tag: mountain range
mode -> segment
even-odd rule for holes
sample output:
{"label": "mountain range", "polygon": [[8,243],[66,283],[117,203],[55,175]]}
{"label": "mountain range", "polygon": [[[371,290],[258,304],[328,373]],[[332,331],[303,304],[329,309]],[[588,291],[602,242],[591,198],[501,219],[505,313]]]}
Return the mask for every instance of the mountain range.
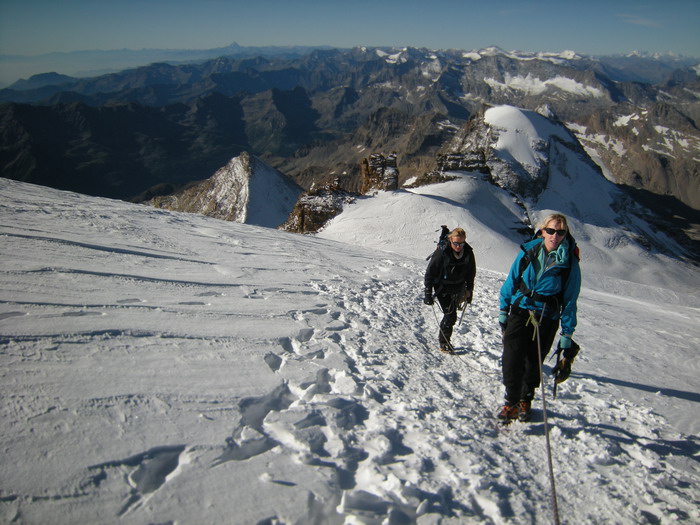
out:
{"label": "mountain range", "polygon": [[346,192],[361,189],[361,163],[375,153],[396,155],[400,185],[445,169],[444,158],[480,154],[473,131],[480,126],[485,109],[505,104],[536,112],[568,128],[571,146],[583,152],[607,178],[651,209],[670,226],[696,239],[700,198],[700,132],[696,124],[700,116],[698,61],[637,56],[602,59],[572,53],[518,53],[489,48],[474,51],[448,50],[357,48],[316,50],[299,57],[260,55],[244,58],[225,56],[197,63],[177,64],[158,63],[92,78],[72,79],[51,74],[0,92],[0,163],[4,177],[90,194],[139,201],[175,192],[197,180],[204,180],[246,151],[306,189],[334,181]]}
{"label": "mountain range", "polygon": [[[234,42],[227,46],[207,49],[160,49],[156,48],[136,49],[86,50],[67,52],[54,52],[37,55],[0,55],[0,88],[10,87],[14,89],[29,89],[53,83],[47,81],[46,72],[62,71],[64,77],[82,78],[98,76],[155,63],[183,64],[203,61],[223,56],[242,58],[258,56],[293,58],[302,56],[316,49],[327,49],[329,46],[241,46]],[[661,55],[661,61],[683,62],[689,59],[670,55]]]}

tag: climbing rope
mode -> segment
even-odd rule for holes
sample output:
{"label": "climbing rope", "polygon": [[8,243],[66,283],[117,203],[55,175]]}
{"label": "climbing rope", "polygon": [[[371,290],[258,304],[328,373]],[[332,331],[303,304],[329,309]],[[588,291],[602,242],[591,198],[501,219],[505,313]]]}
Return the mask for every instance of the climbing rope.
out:
{"label": "climbing rope", "polygon": [[[538,364],[542,394],[545,441],[546,452],[548,460],[548,466],[550,485],[550,497],[553,515],[553,520],[556,525],[560,525],[555,478],[554,475],[547,410],[547,405],[546,394],[544,386],[544,376],[542,362],[542,353],[539,327],[544,315],[544,308],[538,320],[531,310],[528,323],[533,325],[534,328],[533,341],[536,337],[538,352]],[[484,375],[496,376],[472,366],[458,354],[452,354],[457,356],[467,367]],[[444,333],[434,305],[433,303],[432,310],[440,332],[447,341]]]}
{"label": "climbing rope", "polygon": [[544,314],[544,308],[539,320],[535,318],[534,313],[530,310],[530,318],[534,321],[535,335],[537,339],[538,357],[538,362],[542,395],[544,429],[545,435],[546,451],[548,459],[548,464],[550,484],[550,493],[554,524],[556,525],[560,524],[558,508],[556,488],[551,450],[549,429],[548,424],[546,394],[544,384],[544,377],[542,363],[543,359],[542,354],[539,326]]}

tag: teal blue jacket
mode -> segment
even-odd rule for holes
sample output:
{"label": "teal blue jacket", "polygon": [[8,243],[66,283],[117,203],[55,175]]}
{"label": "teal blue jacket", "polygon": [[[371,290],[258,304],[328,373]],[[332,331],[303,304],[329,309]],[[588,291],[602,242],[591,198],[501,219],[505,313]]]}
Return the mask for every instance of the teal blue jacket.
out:
{"label": "teal blue jacket", "polygon": [[[577,324],[577,300],[580,292],[581,274],[577,257],[570,254],[569,243],[566,238],[556,251],[547,257],[542,246],[543,238],[538,238],[522,245],[521,250],[512,265],[508,275],[500,290],[500,310],[507,312],[516,307],[535,311],[539,316],[546,307],[545,316],[561,320],[561,333],[572,336]],[[519,275],[521,260],[527,255],[531,261],[524,270],[521,279]]]}

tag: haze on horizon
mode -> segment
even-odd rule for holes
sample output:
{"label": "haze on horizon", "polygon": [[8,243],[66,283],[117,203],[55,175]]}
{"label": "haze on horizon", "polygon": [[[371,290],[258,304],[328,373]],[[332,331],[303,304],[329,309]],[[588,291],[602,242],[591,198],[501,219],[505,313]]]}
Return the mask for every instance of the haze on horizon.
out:
{"label": "haze on horizon", "polygon": [[94,50],[183,49],[213,49],[236,43],[245,46],[284,46],[289,45],[349,47],[407,46],[434,49],[477,49],[495,45],[507,51],[554,52],[570,50],[589,55],[624,54],[636,51],[655,53],[673,53],[690,57],[700,57],[700,2],[680,0],[620,0],[615,2],[592,0],[584,4],[554,0],[504,1],[493,4],[478,1],[438,0],[428,3],[423,0],[356,0],[349,10],[346,4],[323,0],[302,0],[292,3],[281,0],[259,0],[255,2],[204,0],[195,3],[184,0],[125,0],[119,3],[107,0],[64,0],[3,0],[0,4],[0,55],[30,56],[59,52]]}

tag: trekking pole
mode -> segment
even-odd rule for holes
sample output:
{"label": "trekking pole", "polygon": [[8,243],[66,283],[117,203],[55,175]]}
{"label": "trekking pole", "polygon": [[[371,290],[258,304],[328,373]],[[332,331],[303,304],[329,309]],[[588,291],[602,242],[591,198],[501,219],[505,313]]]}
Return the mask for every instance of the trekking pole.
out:
{"label": "trekking pole", "polygon": [[[558,382],[557,380],[558,374],[559,373],[555,373],[554,378],[555,379],[553,387],[553,399],[556,399]],[[558,370],[559,365],[560,361],[560,352],[558,351],[557,350],[556,355],[557,357],[555,365],[555,369]]]}
{"label": "trekking pole", "polygon": [[[501,377],[495,374],[489,373],[475,367],[467,362],[462,356],[458,354],[454,354],[457,358],[461,360],[467,367],[485,376],[494,377],[496,378]],[[439,331],[444,335],[444,333],[441,328],[439,319],[435,310],[435,306],[433,304],[432,308],[435,319],[438,326]]]}
{"label": "trekking pole", "polygon": [[[435,310],[435,307],[433,303],[432,307],[433,313],[440,333],[444,339],[446,342],[447,340],[448,347],[454,350],[454,348],[446,336],[442,328],[442,325]],[[446,312],[442,309],[442,305],[440,305],[441,310],[444,315],[445,313]]]}
{"label": "trekking pole", "polygon": [[462,321],[467,308],[467,305],[470,304],[466,301],[465,301],[459,321],[457,325],[457,327],[461,326]]}
{"label": "trekking pole", "polygon": [[[538,354],[538,362],[542,395],[543,407],[543,416],[545,436],[546,448],[547,453],[550,483],[551,499],[553,518],[555,525],[560,525],[557,498],[552,457],[548,424],[547,413],[546,394],[544,386],[544,380],[542,362],[542,353],[539,327],[539,323],[536,323],[535,328],[537,338]],[[544,308],[540,317],[540,323],[544,315]]]}

